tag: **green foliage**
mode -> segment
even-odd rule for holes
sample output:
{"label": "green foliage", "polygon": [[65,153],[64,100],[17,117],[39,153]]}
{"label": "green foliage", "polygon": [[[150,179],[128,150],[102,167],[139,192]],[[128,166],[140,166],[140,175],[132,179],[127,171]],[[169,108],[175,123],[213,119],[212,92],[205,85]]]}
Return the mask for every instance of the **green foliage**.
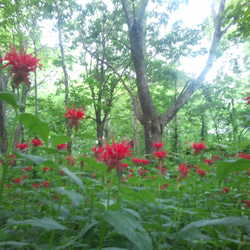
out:
{"label": "green foliage", "polygon": [[150,237],[149,236],[145,230],[136,219],[132,214],[125,210],[112,211],[106,210],[104,213],[104,217],[107,222],[111,225],[115,227],[115,231],[120,234],[123,235],[136,246],[134,249],[145,249],[149,250],[153,248]]}
{"label": "green foliage", "polygon": [[250,163],[248,159],[241,159],[243,158],[235,160],[227,161],[221,161],[217,163],[217,165],[216,174],[220,185],[225,178],[226,178],[228,174],[246,170],[250,168]]}
{"label": "green foliage", "polygon": [[11,92],[7,92],[4,91],[0,92],[0,100],[4,100],[7,103],[11,105],[14,109],[23,108],[25,105],[21,103],[16,100],[16,96]]}
{"label": "green foliage", "polygon": [[39,138],[43,140],[47,146],[48,142],[49,130],[49,128],[48,124],[44,121],[43,121],[36,116],[31,114],[25,113],[21,113],[23,114],[19,114],[18,118],[21,123],[27,128],[34,132],[35,134],[39,136]]}

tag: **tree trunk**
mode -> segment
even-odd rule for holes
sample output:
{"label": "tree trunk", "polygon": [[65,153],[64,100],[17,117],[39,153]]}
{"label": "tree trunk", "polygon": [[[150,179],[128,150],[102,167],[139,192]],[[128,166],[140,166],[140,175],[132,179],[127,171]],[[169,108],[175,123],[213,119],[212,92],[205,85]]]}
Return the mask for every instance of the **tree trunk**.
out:
{"label": "tree trunk", "polygon": [[[66,65],[65,58],[64,48],[62,36],[62,16],[60,11],[59,2],[60,1],[56,1],[57,20],[58,36],[59,40],[59,44],[61,53],[62,65],[64,76],[65,95],[65,105],[68,106],[69,104],[69,79]],[[67,143],[67,150],[69,155],[71,155],[72,151],[72,141],[71,141]],[[67,136],[71,137],[71,129],[72,129],[69,124],[68,120],[66,121],[67,131]]]}
{"label": "tree trunk", "polygon": [[[6,119],[6,104],[4,101],[0,101],[0,152],[3,154],[5,154],[7,149],[8,143],[8,138],[7,131],[5,125]],[[6,89],[8,80],[7,77],[4,76],[2,71],[0,71],[0,91],[2,91]],[[0,50],[0,59],[2,59],[1,52]]]}
{"label": "tree trunk", "polygon": [[131,9],[130,1],[126,0],[121,0],[122,5],[128,27],[129,33],[131,54],[136,73],[137,85],[140,103],[143,115],[139,121],[144,126],[146,153],[149,154],[153,152],[152,142],[162,142],[162,128],[166,126],[174,117],[177,113],[188,101],[193,93],[200,88],[208,72],[211,68],[215,60],[216,54],[221,38],[231,24],[222,31],[222,27],[223,19],[221,18],[225,8],[225,0],[221,0],[217,15],[213,5],[212,11],[214,23],[214,33],[212,43],[206,65],[200,75],[193,81],[182,92],[170,108],[166,112],[161,115],[157,114],[148,86],[146,66],[144,56],[145,49],[144,38],[144,34],[146,29],[145,24],[145,13],[148,2],[148,0],[141,1],[140,6],[134,6],[134,1],[131,1],[133,5]]}

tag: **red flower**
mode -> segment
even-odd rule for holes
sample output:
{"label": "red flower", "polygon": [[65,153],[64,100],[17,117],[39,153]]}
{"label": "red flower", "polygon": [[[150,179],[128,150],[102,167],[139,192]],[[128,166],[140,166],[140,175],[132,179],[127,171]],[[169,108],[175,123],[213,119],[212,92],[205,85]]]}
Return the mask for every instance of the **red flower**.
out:
{"label": "red flower", "polygon": [[226,187],[224,187],[223,190],[227,195],[228,192],[228,188]]}
{"label": "red flower", "polygon": [[153,145],[154,149],[155,147],[155,152],[161,150],[159,149],[163,148],[163,143],[161,142],[154,142]]}
{"label": "red flower", "polygon": [[16,149],[20,149],[21,151],[25,151],[24,150],[29,148],[28,144],[26,143],[18,143],[16,147]]}
{"label": "red flower", "polygon": [[200,176],[200,177],[204,177],[206,175],[206,171],[203,170],[199,168],[197,172]]}
{"label": "red flower", "polygon": [[100,160],[104,150],[102,147],[98,147],[98,149],[95,145],[92,149],[93,153],[94,151],[94,156],[99,160]]}
{"label": "red flower", "polygon": [[149,160],[147,159],[143,159],[135,158],[131,160],[133,161],[133,162],[137,167],[140,163],[144,165],[145,165],[149,164]]}
{"label": "red flower", "polygon": [[17,53],[16,48],[12,44],[11,52],[7,52],[4,58],[0,60],[1,61],[8,61],[8,63],[3,66],[2,69],[8,67],[6,66],[10,66],[10,70],[12,75],[13,75],[13,82],[14,82],[16,87],[17,87],[23,82],[29,87],[30,83],[29,78],[29,74],[31,71],[35,71],[37,67],[38,68],[41,69],[41,64],[38,62],[41,60],[36,58],[38,57],[34,56],[33,58],[31,54],[27,54],[27,47],[24,52],[20,48],[20,55]]}
{"label": "red flower", "polygon": [[246,203],[245,207],[250,207],[250,201],[245,200],[243,201],[242,202],[242,203]]}
{"label": "red flower", "polygon": [[250,93],[247,93],[249,96],[243,100],[245,100],[248,101],[246,105],[249,105],[250,103]]}
{"label": "red flower", "polygon": [[56,146],[58,150],[67,149],[67,145],[65,144],[60,144]]}
{"label": "red flower", "polygon": [[40,186],[42,184],[38,183],[35,183],[30,187],[35,188],[36,188]]}
{"label": "red flower", "polygon": [[[10,165],[14,165],[16,162],[16,160],[10,160],[9,163]],[[17,155],[9,155],[9,159],[14,159],[16,156]]]}
{"label": "red flower", "polygon": [[214,164],[215,162],[210,159],[204,159],[204,162],[208,163],[210,165]]}
{"label": "red flower", "polygon": [[49,188],[50,186],[50,182],[48,181],[44,181],[44,186],[45,188]]}
{"label": "red flower", "polygon": [[128,168],[129,164],[125,163],[122,163],[122,165],[124,168]]}
{"label": "red flower", "polygon": [[165,151],[158,151],[154,153],[154,157],[160,159],[158,160],[162,160],[168,156]]}
{"label": "red flower", "polygon": [[63,170],[59,170],[59,172],[62,176],[64,173],[64,171]]}
{"label": "red flower", "polygon": [[167,170],[168,169],[160,166],[158,166],[158,168],[160,171],[160,175],[164,175],[168,173],[166,172]]}
{"label": "red flower", "polygon": [[31,141],[31,144],[35,147],[42,146],[43,145],[41,140],[40,139],[36,139],[34,137]]}
{"label": "red flower", "polygon": [[32,170],[34,168],[31,166],[29,166],[25,168],[20,168],[23,170],[27,172]]}
{"label": "red flower", "polygon": [[42,167],[44,173],[46,173],[47,170],[52,170],[52,167],[48,168],[50,167]]}
{"label": "red flower", "polygon": [[14,183],[18,183],[22,181],[22,179],[18,178],[13,180]]}
{"label": "red flower", "polygon": [[195,155],[196,155],[200,154],[202,150],[208,148],[203,144],[205,143],[193,143],[193,145],[189,148],[192,148]]}
{"label": "red flower", "polygon": [[167,185],[169,184],[165,183],[161,186],[160,185],[160,189],[163,190],[167,187],[169,186]]}
{"label": "red flower", "polygon": [[185,166],[187,166],[187,164],[183,163],[181,163],[181,164],[178,169],[178,170],[181,174],[182,177],[187,177],[188,172],[190,172],[189,168]]}
{"label": "red flower", "polygon": [[74,105],[72,105],[72,109],[67,108],[69,107],[64,107],[69,111],[63,116],[68,116],[67,119],[70,120],[71,120],[70,125],[71,127],[75,126],[75,130],[77,131],[78,130],[79,122],[80,119],[84,120],[84,117],[87,115],[82,111],[85,110],[80,107],[76,112],[76,109]]}
{"label": "red flower", "polygon": [[68,165],[70,166],[74,166],[76,162],[76,159],[73,157],[67,156],[69,157],[66,157],[67,162],[68,160]]}
{"label": "red flower", "polygon": [[239,157],[246,159],[250,159],[250,154],[246,155],[243,153],[239,153],[239,155],[238,153]]}
{"label": "red flower", "polygon": [[107,171],[109,172],[115,167],[116,167],[118,172],[119,172],[119,174],[122,169],[122,165],[121,160],[127,157],[127,155],[132,156],[130,150],[131,146],[130,142],[127,142],[123,141],[120,144],[115,142],[113,138],[113,144],[111,147],[109,144],[105,142],[106,146],[106,147],[103,148],[103,153],[100,159],[103,159],[105,163],[108,167]]}
{"label": "red flower", "polygon": [[145,172],[146,173],[149,171],[142,169],[144,168],[139,168],[141,169],[138,169],[139,174],[142,178],[146,178]]}
{"label": "red flower", "polygon": [[220,157],[216,155],[213,159],[216,160],[222,159]]}

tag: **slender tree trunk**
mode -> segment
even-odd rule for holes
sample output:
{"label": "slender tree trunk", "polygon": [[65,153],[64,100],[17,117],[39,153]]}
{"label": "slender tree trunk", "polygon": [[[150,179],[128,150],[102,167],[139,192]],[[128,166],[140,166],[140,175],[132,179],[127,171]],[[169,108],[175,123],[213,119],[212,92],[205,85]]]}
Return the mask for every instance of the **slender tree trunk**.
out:
{"label": "slender tree trunk", "polygon": [[[66,64],[65,59],[65,55],[63,41],[62,35],[63,37],[62,24],[62,17],[60,9],[60,2],[57,0],[56,2],[57,20],[58,36],[59,40],[59,44],[61,53],[62,65],[64,76],[65,95],[65,105],[68,106],[69,104],[69,79]],[[72,151],[72,141],[71,141],[67,143],[67,150],[69,155],[71,155]],[[67,136],[71,137],[71,129],[68,122],[66,122],[67,128]]]}
{"label": "slender tree trunk", "polygon": [[[3,154],[5,154],[7,149],[8,143],[8,137],[6,127],[5,125],[6,121],[6,104],[4,101],[0,101],[0,152]],[[3,71],[0,71],[0,92],[6,89],[8,80],[3,74]],[[1,50],[0,52],[0,59],[2,59]]]}
{"label": "slender tree trunk", "polygon": [[[132,123],[134,135],[133,136],[133,150],[136,155],[140,154],[139,153],[139,136],[138,132],[139,124],[137,119],[136,116],[134,109],[133,102],[132,98],[130,96],[131,103],[131,107],[132,111],[131,116],[132,114]],[[129,73],[129,81],[131,92],[132,90],[132,77],[130,71]]]}

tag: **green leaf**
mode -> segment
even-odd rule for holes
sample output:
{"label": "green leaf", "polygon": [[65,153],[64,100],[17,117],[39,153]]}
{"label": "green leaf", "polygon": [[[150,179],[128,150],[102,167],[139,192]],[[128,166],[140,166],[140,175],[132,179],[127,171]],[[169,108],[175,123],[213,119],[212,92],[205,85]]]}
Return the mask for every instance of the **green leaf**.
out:
{"label": "green leaf", "polygon": [[1,92],[0,93],[0,100],[3,100],[9,104],[14,108],[16,109],[19,108],[25,107],[25,105],[21,103],[19,103],[16,99],[15,95],[11,92],[3,91]]}
{"label": "green leaf", "polygon": [[63,169],[62,167],[63,172],[69,176],[72,180],[80,186],[84,193],[85,195],[86,193],[86,191],[84,186],[83,183],[79,177],[74,174],[76,173],[71,172],[68,168],[64,167]]}
{"label": "green leaf", "polygon": [[45,122],[41,120],[36,116],[28,113],[21,113],[23,114],[19,114],[18,118],[19,120],[24,126],[25,127],[33,131],[46,145],[48,144],[49,128],[48,124]]}
{"label": "green leaf", "polygon": [[91,134],[83,133],[84,134],[76,135],[79,137],[85,139],[96,140],[96,136],[95,136]]}
{"label": "green leaf", "polygon": [[148,234],[142,226],[132,214],[124,210],[113,211],[105,210],[104,214],[104,218],[108,223],[114,227],[116,232],[124,236],[136,246],[132,249],[146,250],[150,250],[153,249],[152,243],[150,238]]}
{"label": "green leaf", "polygon": [[157,203],[155,199],[155,197],[153,193],[154,192],[152,192],[148,190],[142,190],[138,191],[137,195],[138,199],[144,202],[152,202],[156,204]]}
{"label": "green leaf", "polygon": [[48,161],[46,158],[40,156],[32,155],[27,154],[15,151],[15,154],[19,157],[30,160],[32,162],[38,165],[44,164],[44,163]]}
{"label": "green leaf", "polygon": [[68,136],[62,135],[55,137],[53,140],[52,146],[54,147],[60,144],[63,144],[68,142],[72,139]]}
{"label": "green leaf", "polygon": [[226,218],[216,219],[209,219],[201,220],[194,222],[191,223],[187,225],[178,233],[178,237],[183,238],[181,237],[186,237],[187,233],[188,235],[192,229],[195,228],[207,226],[213,226],[217,225],[224,226],[249,226],[250,224],[250,220],[246,219],[248,218],[240,217],[224,217]]}
{"label": "green leaf", "polygon": [[8,245],[19,248],[22,247],[26,247],[30,246],[28,247],[34,247],[31,249],[36,248],[34,249],[39,248],[33,244],[29,243],[22,242],[10,241],[6,241],[4,242],[0,242],[0,246],[4,246]]}
{"label": "green leaf", "polygon": [[17,221],[11,218],[7,220],[7,223],[11,225],[28,225],[36,227],[41,227],[47,230],[63,230],[67,229],[66,227],[60,224],[56,221],[50,218],[45,217],[42,219],[31,219],[19,221]]}
{"label": "green leaf", "polygon": [[67,190],[66,190],[62,187],[59,188],[57,188],[56,191],[58,194],[66,195],[70,196],[69,197],[72,201],[75,206],[79,206],[81,203],[84,197],[82,197],[84,196],[73,191]]}
{"label": "green leaf", "polygon": [[90,224],[89,224],[84,227],[74,239],[69,242],[65,245],[64,245],[61,247],[57,248],[58,250],[61,249],[66,249],[67,247],[71,247],[71,249],[74,244],[74,242],[81,238],[83,238],[86,233],[99,222],[95,222]]}
{"label": "green leaf", "polygon": [[234,172],[243,171],[248,169],[249,167],[250,169],[250,160],[242,158],[239,159],[230,161],[222,161],[217,163],[216,174],[220,185],[222,181],[229,173]]}

